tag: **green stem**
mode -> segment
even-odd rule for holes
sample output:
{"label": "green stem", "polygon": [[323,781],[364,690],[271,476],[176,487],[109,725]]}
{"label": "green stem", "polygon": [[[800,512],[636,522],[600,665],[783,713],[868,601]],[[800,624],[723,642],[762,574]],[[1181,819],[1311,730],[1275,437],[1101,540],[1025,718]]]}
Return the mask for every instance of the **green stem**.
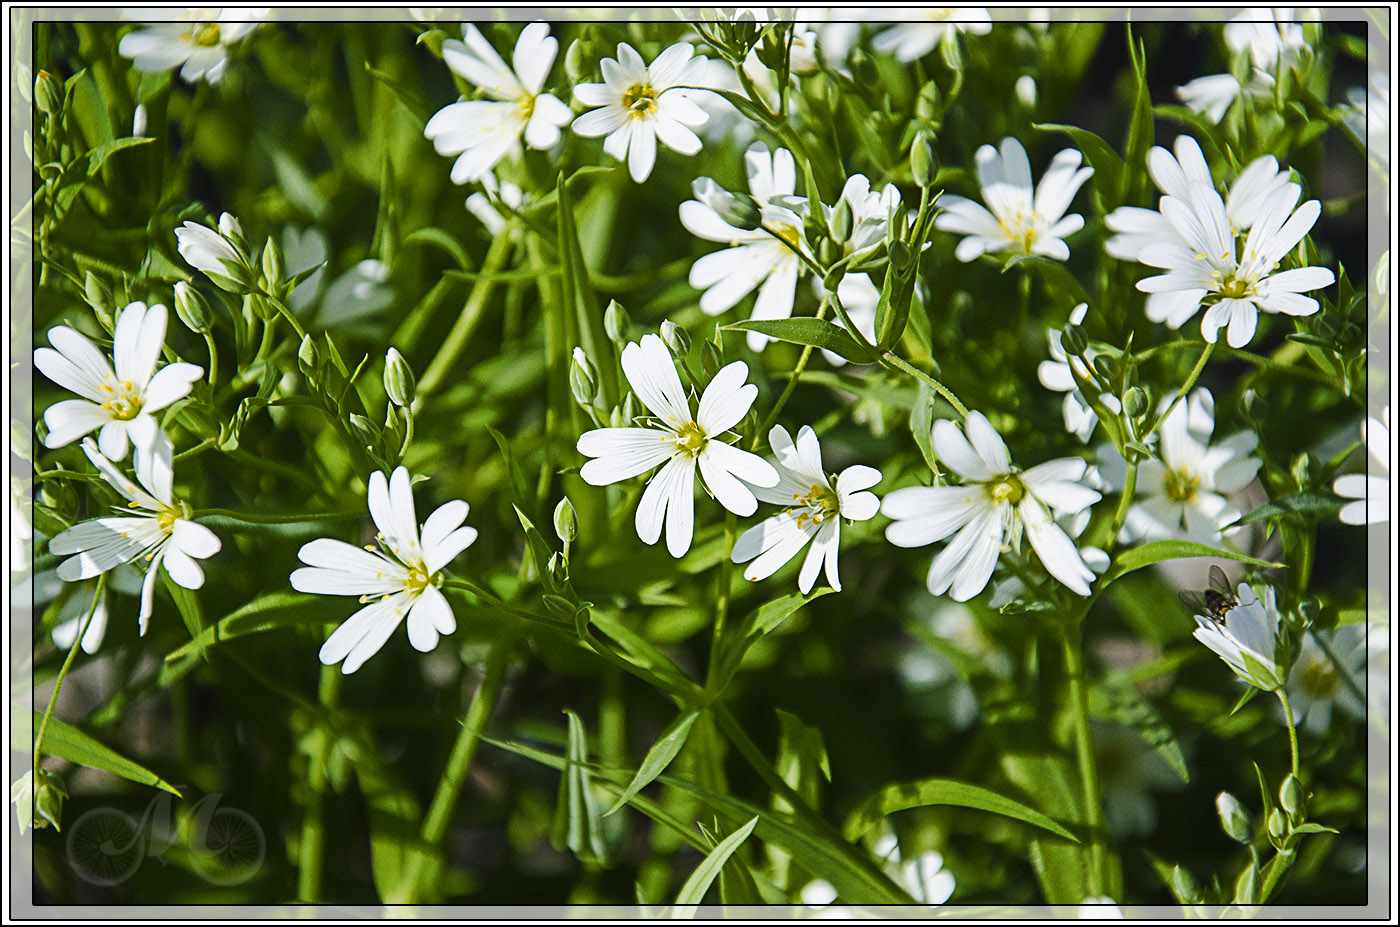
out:
{"label": "green stem", "polygon": [[462,312],[418,382],[416,392],[418,400],[436,391],[451,372],[465,349],[496,284],[492,278],[501,268],[510,252],[514,235],[514,229],[509,224],[493,240],[484,259],[478,276]]}
{"label": "green stem", "polygon": [[361,509],[351,512],[313,513],[280,516],[251,514],[220,508],[205,508],[192,511],[190,518],[196,520],[206,517],[217,516],[255,524],[287,524],[299,522],[362,518],[364,513]]}
{"label": "green stem", "polygon": [[1190,374],[1167,408],[1153,423],[1151,427],[1140,439],[1144,444],[1174,409],[1187,395],[1199,378],[1212,354],[1216,346],[1214,343],[1207,343]]}
{"label": "green stem", "polygon": [[37,794],[39,764],[44,737],[65,678],[76,657],[78,650],[99,605],[105,588],[107,572],[99,575],[92,602],[55,680],[54,686],[34,740],[32,766],[33,788]]}
{"label": "green stem", "polygon": [[920,379],[951,404],[961,417],[965,419],[969,411],[950,390],[935,378],[921,371],[891,351],[884,351],[880,356],[880,360],[883,365],[892,369],[896,369]]}
{"label": "green stem", "polygon": [[1068,684],[1068,698],[1078,767],[1083,793],[1085,820],[1090,837],[1089,893],[1094,896],[1105,895],[1106,871],[1106,850],[1100,786],[1089,719],[1088,693],[1084,677],[1084,667],[1081,649],[1082,635],[1078,624],[1061,626],[1061,639]]}
{"label": "green stem", "polygon": [[210,360],[208,376],[208,381],[212,389],[217,381],[218,369],[218,354],[215,342],[210,332],[204,332],[203,336],[207,346]]}
{"label": "green stem", "polygon": [[715,613],[706,679],[706,689],[710,688],[714,681],[714,674],[717,669],[729,609],[733,567],[732,556],[735,541],[736,517],[731,513],[726,513],[724,530],[725,534],[724,554],[720,566]]}
{"label": "green stem", "polygon": [[1113,520],[1110,532],[1106,540],[1106,544],[1115,544],[1124,525],[1135,494],[1139,463],[1136,452],[1129,451],[1125,456],[1126,464],[1125,484]]}
{"label": "green stem", "polygon": [[280,315],[286,319],[296,333],[298,344],[306,337],[307,332],[291,310],[277,297],[264,291],[258,290],[258,294],[268,300],[277,310]]}
{"label": "green stem", "polygon": [[495,704],[509,659],[510,647],[498,642],[490,653],[483,678],[467,710],[420,832],[420,845],[410,858],[403,884],[416,901],[428,895],[424,881],[437,875],[438,868],[434,851],[442,843],[476,751],[480,743],[480,734]]}
{"label": "green stem", "polygon": [[764,438],[776,423],[779,415],[795,389],[813,352],[813,347],[809,345],[804,347],[796,365],[776,402],[754,435],[750,450],[756,451]]}
{"label": "green stem", "polygon": [[[308,787],[310,795],[303,819],[297,859],[298,871],[297,898],[303,902],[317,902],[321,900],[321,885],[324,857],[325,769],[333,739],[323,738],[319,756],[308,767]],[[318,699],[322,710],[329,715],[337,701],[342,675],[338,667],[322,665],[318,686]]]}
{"label": "green stem", "polygon": [[1275,694],[1282,705],[1285,713],[1286,723],[1289,736],[1291,765],[1291,771],[1296,778],[1300,773],[1300,759],[1298,741],[1294,714],[1284,688],[1275,689]]}
{"label": "green stem", "polygon": [[1364,691],[1345,666],[1329,642],[1316,632],[1311,632],[1314,640],[1333,663],[1334,671],[1342,680],[1344,684],[1358,701],[1364,706],[1370,707]]}

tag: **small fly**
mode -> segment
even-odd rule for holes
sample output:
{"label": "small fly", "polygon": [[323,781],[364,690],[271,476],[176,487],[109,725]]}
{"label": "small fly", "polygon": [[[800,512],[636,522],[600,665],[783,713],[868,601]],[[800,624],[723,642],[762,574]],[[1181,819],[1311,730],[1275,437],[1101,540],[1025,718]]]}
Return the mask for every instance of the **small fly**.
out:
{"label": "small fly", "polygon": [[1212,565],[1209,572],[1208,588],[1200,592],[1190,591],[1182,591],[1178,593],[1180,600],[1196,613],[1218,624],[1224,624],[1226,614],[1238,604],[1238,598],[1224,571],[1217,565]]}

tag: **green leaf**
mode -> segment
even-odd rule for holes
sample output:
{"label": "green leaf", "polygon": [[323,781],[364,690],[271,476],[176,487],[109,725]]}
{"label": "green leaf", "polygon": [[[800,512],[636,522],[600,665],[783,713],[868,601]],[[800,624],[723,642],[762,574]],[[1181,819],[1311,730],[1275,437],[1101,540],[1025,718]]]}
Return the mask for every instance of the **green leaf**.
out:
{"label": "green leaf", "polygon": [[631,798],[663,772],[684,745],[692,727],[701,713],[701,709],[690,709],[681,713],[663,732],[647,754],[629,785],[604,816],[611,815],[629,802]]}
{"label": "green leaf", "polygon": [[1250,525],[1263,520],[1298,514],[1317,515],[1329,515],[1339,510],[1346,504],[1346,500],[1322,493],[1301,492],[1271,500],[1251,511],[1229,527]]}
{"label": "green leaf", "polygon": [[464,273],[469,271],[471,264],[469,257],[458,241],[441,228],[432,226],[417,229],[402,238],[400,248],[418,244],[433,244],[447,253]]}
{"label": "green leaf", "polygon": [[893,263],[889,266],[882,285],[876,309],[876,344],[880,349],[888,350],[897,344],[902,336],[908,320],[919,268],[919,255],[915,252],[902,272],[896,272]]}
{"label": "green leaf", "polygon": [[636,666],[649,671],[670,687],[667,691],[674,695],[686,694],[696,689],[695,685],[673,661],[658,649],[607,612],[595,611],[592,615],[592,624],[622,647],[624,657]]}
{"label": "green leaf", "polygon": [[846,329],[828,320],[805,317],[775,320],[758,320],[735,323],[724,327],[725,330],[754,331],[785,342],[828,350],[854,363],[865,364],[873,363],[877,358],[875,351],[859,344]]}
{"label": "green leaf", "polygon": [[166,573],[161,576],[192,638],[198,638],[201,634],[205,627],[201,608],[195,592],[177,584]]}
{"label": "green leaf", "polygon": [[1104,198],[1104,206],[1110,209],[1123,201],[1117,192],[1124,167],[1124,161],[1109,144],[1093,132],[1074,126],[1051,123],[1033,123],[1032,127],[1040,131],[1061,132],[1069,136],[1094,170],[1092,182]]}
{"label": "green leaf", "polygon": [[567,757],[561,780],[555,820],[551,838],[556,849],[568,848],[582,861],[600,862],[606,859],[607,851],[601,837],[602,831],[601,818],[592,788],[592,777],[587,758],[587,741],[582,721],[575,712],[565,709],[568,720]]}
{"label": "green leaf", "polygon": [[[778,750],[775,765],[778,775],[811,807],[819,807],[820,779],[831,780],[829,757],[820,729],[806,724],[795,715],[777,708],[776,712],[780,725]],[[780,796],[774,796],[773,803],[778,810],[790,810],[790,804]]]}
{"label": "green leaf", "polygon": [[[755,816],[719,844],[715,848],[701,863],[686,881],[676,898],[676,905],[699,905],[708,889],[725,864],[737,849],[751,834],[759,821],[759,817]],[[686,911],[674,912],[677,918],[693,918],[697,912],[693,907]]]}
{"label": "green leaf", "polygon": [[420,123],[426,123],[433,113],[432,107],[417,94],[403,83],[388,74],[373,67],[367,60],[364,64],[366,72],[372,77],[386,87],[394,96],[415,118]]}
{"label": "green leaf", "polygon": [[1186,784],[1190,779],[1183,752],[1174,734],[1153,705],[1136,686],[1126,680],[1107,681],[1091,690],[1091,710],[1132,728]]}
{"label": "green leaf", "polygon": [[722,649],[719,659],[719,669],[715,676],[718,689],[722,691],[737,671],[745,654],[759,640],[776,628],[806,604],[835,590],[824,588],[805,596],[800,593],[791,593],[766,603],[746,616],[737,626],[736,633]]}
{"label": "green leaf", "polygon": [[603,311],[588,273],[575,222],[574,205],[569,194],[568,183],[561,171],[556,185],[557,207],[557,227],[559,258],[563,274],[563,296],[565,304],[574,312],[578,336],[584,351],[597,367],[604,405],[609,407],[619,402],[619,387],[616,376],[616,359],[612,342],[606,336],[603,326]]}
{"label": "green leaf", "polygon": [[114,154],[119,151],[155,141],[148,137],[127,137],[106,142],[91,150],[88,155],[87,178],[91,178],[97,174],[108,159]]}
{"label": "green leaf", "polygon": [[1134,35],[1130,25],[1127,36],[1134,77],[1135,99],[1125,147],[1125,164],[1129,169],[1125,170],[1120,187],[1123,202],[1133,198],[1133,193],[1146,193],[1147,175],[1143,169],[1146,164],[1146,155],[1154,140],[1154,128],[1151,92],[1146,71],[1145,42]]}
{"label": "green leaf", "polygon": [[[80,765],[102,770],[137,783],[158,788],[180,797],[181,792],[151,771],[117,753],[82,731],[55,717],[50,717],[44,736],[42,748],[44,754],[58,757]],[[42,712],[32,711],[33,730],[37,732],[42,719]]]}
{"label": "green leaf", "polygon": [[168,665],[206,650],[210,647],[235,638],[293,626],[334,620],[332,614],[317,618],[307,614],[308,610],[329,612],[333,603],[324,597],[287,590],[283,590],[263,596],[227,614],[213,625],[202,630],[189,642],[167,654],[164,659]]}
{"label": "green leaf", "polygon": [[1338,830],[1313,822],[1307,822],[1291,829],[1293,834],[1306,834],[1327,833],[1338,834]]}
{"label": "green leaf", "polygon": [[847,818],[844,833],[848,840],[858,840],[891,813],[912,808],[934,805],[949,805],[986,811],[1022,821],[1074,842],[1079,841],[1070,831],[1046,815],[1026,805],[983,787],[951,779],[931,778],[910,783],[896,784],[885,787],[864,801]]}
{"label": "green leaf", "polygon": [[1207,557],[1231,560],[1265,568],[1282,568],[1284,564],[1263,560],[1227,550],[1215,548],[1193,541],[1170,539],[1147,543],[1123,552],[1101,579],[1099,588],[1103,589],[1123,575],[1166,560]]}
{"label": "green leaf", "polygon": [[931,387],[919,380],[916,388],[917,394],[909,418],[909,425],[912,436],[925,462],[936,477],[941,473],[931,442],[931,432],[933,421],[933,409],[935,401],[935,395]]}
{"label": "green leaf", "polygon": [[1062,262],[1041,255],[1027,254],[1018,254],[1008,259],[1002,269],[1003,274],[1015,267],[1022,266],[1038,271],[1051,291],[1059,291],[1058,295],[1067,302],[1080,303],[1089,301],[1089,297],[1083,286]]}

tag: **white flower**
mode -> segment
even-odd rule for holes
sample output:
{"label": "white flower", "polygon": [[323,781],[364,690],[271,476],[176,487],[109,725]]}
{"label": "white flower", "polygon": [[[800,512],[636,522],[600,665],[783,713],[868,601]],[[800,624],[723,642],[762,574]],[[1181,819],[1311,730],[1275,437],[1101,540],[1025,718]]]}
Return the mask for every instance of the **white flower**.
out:
{"label": "white flower", "polygon": [[337,628],[320,648],[319,659],[325,666],[343,661],[342,674],[354,673],[368,658],[376,654],[407,615],[409,641],[416,650],[427,653],[437,645],[440,634],[452,634],[456,626],[452,609],[440,591],[443,578],[440,571],[477,538],[477,530],[462,524],[470,509],[466,502],[454,499],[437,508],[419,528],[408,471],[400,466],[388,480],[381,471],[370,474],[367,506],[378,530],[376,539],[381,550],[362,548],[332,538],[321,538],[304,545],[297,555],[307,566],[295,570],[289,579],[293,588],[303,592],[330,595],[356,595],[366,605]]}
{"label": "white flower", "polygon": [[1282,674],[1276,662],[1276,653],[1280,616],[1276,606],[1274,590],[1269,586],[1264,586],[1264,598],[1260,600],[1249,584],[1241,584],[1237,591],[1238,604],[1228,610],[1223,620],[1218,622],[1207,616],[1196,616],[1197,627],[1193,635],[1222,658],[1240,678],[1261,689],[1272,691],[1282,686]]}
{"label": "white flower", "polygon": [[[94,609],[92,603],[92,594],[95,590],[95,583],[84,583],[83,593],[71,596],[59,614],[58,619],[51,633],[54,645],[65,652],[72,647],[85,623],[87,627],[81,642],[81,649],[90,656],[98,651],[104,638],[109,616],[107,604],[108,592],[104,589]],[[93,608],[92,617],[88,620],[88,608]]]}
{"label": "white flower", "polygon": [[933,424],[933,447],[940,460],[966,481],[964,485],[902,488],[885,496],[882,512],[895,521],[886,530],[887,540],[900,547],[921,547],[957,533],[951,542],[931,561],[927,588],[937,596],[950,589],[954,600],[965,601],[980,593],[989,580],[1004,544],[1018,549],[1023,525],[1033,548],[1050,574],[1080,595],[1088,595],[1094,575],[1069,536],[1054,522],[1047,507],[1062,515],[1080,512],[1101,498],[1099,493],[1078,483],[1088,467],[1080,458],[1059,458],[1021,472],[1013,469],[1005,443],[982,414],[975,411],[968,414],[964,431],[946,419]]}
{"label": "white flower", "polygon": [[1243,95],[1257,99],[1265,99],[1272,95],[1275,81],[1268,72],[1255,68],[1248,83],[1242,86],[1237,78],[1230,74],[1218,74],[1202,76],[1175,88],[1176,97],[1192,111],[1205,114],[1212,123],[1218,124],[1224,117],[1234,100]]}
{"label": "white flower", "polygon": [[671,149],[688,156],[698,152],[702,144],[691,128],[706,123],[707,115],[682,88],[700,86],[707,72],[707,58],[693,58],[693,45],[683,41],[667,48],[648,66],[629,44],[619,43],[617,60],[605,58],[600,63],[604,83],[577,84],[573,95],[586,106],[599,107],[577,117],[572,126],[578,135],[589,137],[605,135],[604,150],[618,160],[628,160],[630,175],[638,184],[648,178],[654,165],[657,139]]}
{"label": "white flower", "polygon": [[1070,148],[1059,152],[1034,192],[1029,162],[1021,142],[1008,136],[1002,140],[1000,152],[987,144],[978,149],[976,159],[983,196],[988,208],[961,196],[946,196],[940,201],[946,211],[934,221],[937,228],[967,236],[956,246],[957,259],[970,262],[985,252],[1008,251],[1024,254],[1037,254],[1065,261],[1070,252],[1063,238],[1083,227],[1083,217],[1077,214],[1063,215],[1077,191],[1093,172],[1092,168],[1080,168],[1082,157],[1078,151]]}
{"label": "white flower", "polygon": [[184,222],[181,228],[175,230],[178,251],[189,264],[204,273],[220,288],[232,293],[245,293],[252,289],[257,277],[244,247],[241,227],[236,218],[226,212],[219,217],[218,231],[191,221]]}
{"label": "white flower", "polygon": [[54,537],[49,544],[50,553],[72,556],[57,566],[57,577],[67,582],[90,578],[142,557],[148,564],[142,586],[139,619],[140,632],[144,635],[152,609],[155,578],[162,564],[171,580],[184,588],[197,589],[203,585],[205,575],[195,560],[208,558],[219,551],[222,543],[209,529],[190,520],[188,506],[172,498],[173,449],[168,437],[158,429],[150,446],[137,446],[134,466],[139,486],[117,470],[90,439],[84,439],[83,450],[106,481],[131,504],[119,511],[144,510],[144,514],[101,518],[77,524]]}
{"label": "white flower", "polygon": [[991,18],[988,9],[959,7],[945,8],[921,7],[882,11],[893,17],[906,20],[884,30],[872,39],[872,47],[878,52],[891,53],[903,64],[920,58],[937,47],[950,29],[968,34],[985,35],[991,30]]}
{"label": "white flower", "polygon": [[506,220],[494,204],[502,204],[511,211],[518,211],[524,203],[525,195],[522,189],[515,183],[508,181],[497,181],[493,174],[489,173],[480,178],[484,191],[471,194],[465,201],[466,208],[480,221],[493,238],[505,229]]}
{"label": "white flower", "polygon": [[850,232],[841,244],[842,254],[852,258],[852,265],[857,264],[862,256],[874,251],[885,241],[890,218],[900,206],[901,198],[898,188],[891,183],[878,192],[871,191],[869,179],[864,174],[855,174],[848,178],[835,205],[830,207],[821,204],[830,228],[834,214],[844,202],[851,211],[852,220]]}
{"label": "white flower", "polygon": [[1332,723],[1334,704],[1354,718],[1365,719],[1365,706],[1356,693],[1363,691],[1367,654],[1367,627],[1364,623],[1340,626],[1333,631],[1311,631],[1304,636],[1298,656],[1289,674],[1286,690],[1298,724],[1315,734],[1324,735]]}
{"label": "white flower", "polygon": [[203,375],[202,367],[186,363],[174,363],[155,370],[164,342],[167,312],[164,306],[130,303],[119,315],[114,331],[113,362],[84,336],[63,325],[48,331],[52,348],[38,348],[34,354],[34,366],[54,382],[84,398],[57,402],[45,409],[46,447],[62,447],[97,429],[101,453],[114,460],[125,458],[130,440],[139,445],[149,445],[160,428],[153,414],[188,394],[192,383]]}
{"label": "white flower", "polygon": [[1156,311],[1174,328],[1196,313],[1206,299],[1213,300],[1202,320],[1202,336],[1214,344],[1220,329],[1228,325],[1227,341],[1232,348],[1245,347],[1254,337],[1259,311],[1300,316],[1312,315],[1320,308],[1316,300],[1301,293],[1330,285],[1336,279],[1330,268],[1310,266],[1274,273],[1280,260],[1308,233],[1320,214],[1320,203],[1313,199],[1294,210],[1301,188],[1291,182],[1266,194],[1241,251],[1219,194],[1207,184],[1191,183],[1185,198],[1163,196],[1159,208],[1181,240],[1164,240],[1145,246],[1137,257],[1142,263],[1168,271],[1164,274],[1143,279],[1136,284],[1140,291],[1155,294],[1169,294]]}
{"label": "white flower", "polygon": [[1389,150],[1390,114],[1389,73],[1378,69],[1371,72],[1369,80],[1369,89],[1352,88],[1347,91],[1348,106],[1343,116],[1343,124],[1358,140],[1365,144],[1369,159],[1378,176],[1388,184],[1390,160]]}
{"label": "white flower", "polygon": [[[771,154],[761,144],[751,147],[745,155],[749,189],[764,224],[775,235],[761,228],[739,229],[726,222],[713,206],[696,199],[682,203],[679,210],[681,221],[691,233],[708,240],[728,243],[732,247],[700,257],[692,266],[688,279],[693,288],[704,290],[699,305],[706,314],[715,315],[728,310],[757,287],[759,291],[750,317],[755,320],[785,319],[791,316],[801,264],[797,251],[806,249],[802,236],[802,219],[790,208],[770,202],[777,196],[790,203],[801,198],[792,197],[795,187],[795,165],[790,152],[781,148]],[[727,196],[708,178],[700,178],[695,185],[697,192],[715,203]],[[760,351],[771,339],[758,332],[748,332],[747,339],[750,349]]]}
{"label": "white flower", "polygon": [[1364,474],[1349,474],[1338,478],[1333,485],[1334,492],[1341,496],[1356,500],[1343,507],[1339,513],[1340,521],[1354,525],[1388,522],[1390,517],[1389,462],[1390,455],[1389,434],[1389,406],[1383,410],[1382,419],[1368,418],[1362,426],[1362,433],[1376,472]]}
{"label": "white flower", "polygon": [[590,485],[606,485],[637,476],[665,463],[643,491],[634,522],[639,536],[647,545],[656,543],[665,522],[668,552],[679,559],[689,549],[693,531],[693,485],[697,465],[710,493],[728,510],[742,516],[753,515],[758,503],[749,486],[768,487],[778,484],[779,473],[763,458],[724,443],[719,437],[741,421],[757,396],[757,387],[746,383],[747,365],[738,360],[719,370],[702,394],[697,415],[691,408],[667,348],[658,335],[647,334],[639,344],[630,342],[622,353],[622,365],[632,389],[655,418],[645,427],[600,428],[582,434],[576,448],[590,459],[579,473]]}
{"label": "white flower", "polygon": [[1124,919],[1124,915],[1114,899],[1108,896],[1089,896],[1084,899],[1079,906],[1077,914],[1077,919]]}
{"label": "white flower", "polygon": [[810,542],[811,547],[800,571],[798,586],[803,595],[812,589],[824,560],[827,579],[834,590],[841,591],[838,564],[841,519],[864,522],[878,513],[879,501],[875,494],[863,491],[879,482],[881,471],[862,465],[847,467],[833,482],[823,470],[819,441],[810,426],[801,428],[795,443],[784,428],[775,425],[769,434],[779,480],[775,486],[755,488],[754,495],[761,501],[787,506],[783,512],[744,532],[733,548],[732,559],[736,564],[751,561],[743,576],[751,581],[768,578]]}
{"label": "white flower", "polygon": [[[1252,161],[1230,186],[1225,199],[1225,213],[1233,236],[1249,229],[1257,219],[1261,208],[1270,196],[1288,184],[1289,174],[1280,170],[1276,159],[1270,154]],[[1212,177],[1199,144],[1189,135],[1180,135],[1175,142],[1175,155],[1158,145],[1148,152],[1148,168],[1155,185],[1164,194],[1189,203],[1193,185],[1213,186]],[[1105,217],[1106,227],[1117,233],[1106,241],[1105,250],[1112,256],[1125,260],[1137,260],[1145,246],[1162,241],[1186,243],[1173,224],[1158,211],[1135,207],[1120,207]],[[1159,294],[1154,294],[1148,299],[1147,315],[1155,322],[1175,318],[1168,307],[1153,308]]]}
{"label": "white flower", "polygon": [[[1087,442],[1098,421],[1097,415],[1084,397],[1071,369],[1072,364],[1078,368],[1080,374],[1091,382],[1086,362],[1092,363],[1097,352],[1087,349],[1082,360],[1078,357],[1070,358],[1063,347],[1061,330],[1052,329],[1047,332],[1048,346],[1051,360],[1041,362],[1038,367],[1038,378],[1043,386],[1053,391],[1065,393],[1062,410],[1065,429],[1083,442]],[[1088,309],[1087,303],[1080,303],[1071,312],[1069,322],[1076,325],[1082,324]],[[1099,398],[1112,413],[1118,413],[1121,407],[1118,398],[1109,394],[1102,394]]]}
{"label": "white flower", "polygon": [[[1265,8],[1241,12],[1223,27],[1226,45],[1236,54],[1248,51],[1253,67],[1277,73],[1280,69],[1294,66],[1299,61],[1302,51],[1308,47],[1302,26],[1292,21],[1294,12],[1288,8],[1275,9]],[[1262,13],[1267,19],[1257,19]]]}
{"label": "white flower", "polygon": [[[1211,446],[1215,423],[1213,397],[1209,390],[1198,387],[1185,402],[1178,403],[1160,424],[1159,459],[1144,460],[1139,468],[1136,489],[1138,501],[1130,509],[1125,522],[1125,535],[1144,540],[1156,540],[1185,535],[1190,539],[1204,544],[1218,544],[1222,528],[1239,518],[1241,513],[1225,497],[1253,481],[1261,462],[1251,455],[1259,441],[1253,431],[1243,430]],[[1122,488],[1125,477],[1122,465],[1113,461],[1116,453],[1106,448],[1100,459],[1105,478],[1116,488]],[[1172,397],[1165,397],[1161,408],[1168,406]]]}
{"label": "white flower", "polygon": [[472,24],[463,24],[463,40],[446,40],[441,48],[445,64],[455,73],[477,87],[489,99],[458,101],[440,109],[426,124],[424,133],[440,155],[460,154],[451,171],[452,182],[459,184],[483,178],[506,155],[519,158],[521,137],[532,149],[547,150],[558,142],[561,128],[573,117],[568,106],[549,93],[541,92],[557,53],[558,43],[545,23],[535,22],[526,26],[519,35],[512,57],[515,69],[508,68],[490,44]]}
{"label": "white flower", "polygon": [[150,72],[169,70],[180,66],[180,77],[191,83],[203,79],[216,84],[226,69],[228,48],[243,38],[259,24],[255,21],[266,15],[267,9],[235,8],[226,10],[203,8],[180,12],[177,22],[149,23],[142,29],[124,36],[119,45],[119,54],[132,59],[137,70]]}

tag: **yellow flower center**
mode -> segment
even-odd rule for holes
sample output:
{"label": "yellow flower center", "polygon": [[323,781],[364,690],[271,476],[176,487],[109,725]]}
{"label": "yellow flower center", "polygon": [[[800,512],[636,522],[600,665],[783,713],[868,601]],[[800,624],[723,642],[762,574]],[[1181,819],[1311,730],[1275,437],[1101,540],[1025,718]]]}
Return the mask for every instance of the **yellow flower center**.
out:
{"label": "yellow flower center", "polygon": [[1018,504],[1025,496],[1025,488],[1023,484],[1017,477],[1010,475],[1004,475],[991,482],[985,484],[987,496],[996,504],[1008,503],[1012,505]]}
{"label": "yellow flower center", "polygon": [[787,224],[784,224],[770,227],[772,232],[785,243],[795,252],[800,252],[801,248],[802,233],[800,229],[794,226]]}
{"label": "yellow flower center", "polygon": [[1168,498],[1175,502],[1182,503],[1189,502],[1194,499],[1200,484],[1200,478],[1185,470],[1167,469],[1164,478],[1164,491]]}
{"label": "yellow flower center", "polygon": [[699,455],[703,450],[708,439],[704,432],[696,422],[692,421],[684,424],[676,431],[674,440],[679,451],[689,454],[694,457]]}
{"label": "yellow flower center", "polygon": [[98,387],[102,393],[109,396],[100,406],[112,415],[114,419],[128,421],[138,417],[143,405],[138,389],[131,381],[121,381],[115,386],[105,383]]}
{"label": "yellow flower center", "polygon": [[642,119],[651,118],[657,108],[656,99],[658,95],[656,90],[649,84],[638,84],[628,88],[622,96],[622,104],[632,117]]}
{"label": "yellow flower center", "polygon": [[839,514],[839,496],[830,485],[823,483],[812,483],[807,494],[793,494],[792,498],[795,504],[788,508],[787,512],[797,512],[798,527],[805,527],[808,520],[814,525],[820,525],[827,519]]}
{"label": "yellow flower center", "polygon": [[182,37],[192,44],[203,47],[212,47],[221,43],[221,26],[216,23],[202,23],[193,25]]}
{"label": "yellow flower center", "polygon": [[175,508],[171,507],[163,510],[157,516],[157,526],[164,533],[168,535],[172,533],[175,522],[181,518],[183,513]]}
{"label": "yellow flower center", "polygon": [[1330,659],[1322,655],[1314,655],[1301,662],[1299,680],[1301,689],[1315,699],[1327,699],[1335,697],[1340,683],[1334,666]]}
{"label": "yellow flower center", "polygon": [[416,568],[409,569],[405,584],[406,591],[417,594],[421,593],[430,585],[436,585],[436,577]]}
{"label": "yellow flower center", "polygon": [[999,224],[1004,234],[1009,238],[1020,243],[1023,253],[1031,253],[1037,234],[1034,222],[1034,212],[1027,213],[1018,208],[1010,216],[999,219]]}

